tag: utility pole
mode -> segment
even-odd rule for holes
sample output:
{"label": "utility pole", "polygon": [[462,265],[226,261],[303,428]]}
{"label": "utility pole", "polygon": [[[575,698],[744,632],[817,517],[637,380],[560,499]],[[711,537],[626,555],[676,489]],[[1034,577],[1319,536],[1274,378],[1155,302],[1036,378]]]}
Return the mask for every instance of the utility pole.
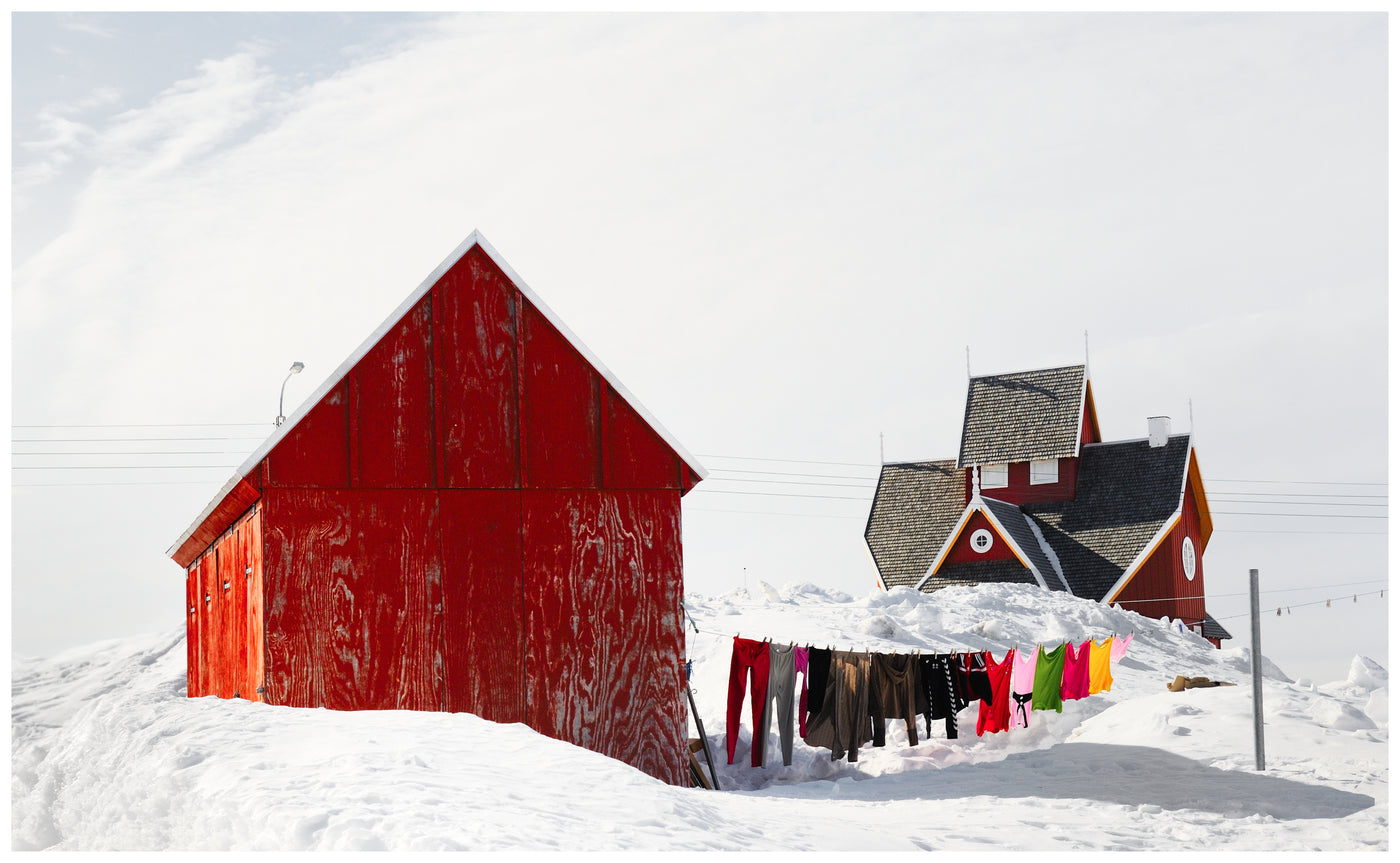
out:
{"label": "utility pole", "polygon": [[1251,612],[1251,662],[1256,770],[1263,771],[1265,767],[1262,691],[1262,659],[1261,644],[1258,569],[1249,569],[1249,585]]}

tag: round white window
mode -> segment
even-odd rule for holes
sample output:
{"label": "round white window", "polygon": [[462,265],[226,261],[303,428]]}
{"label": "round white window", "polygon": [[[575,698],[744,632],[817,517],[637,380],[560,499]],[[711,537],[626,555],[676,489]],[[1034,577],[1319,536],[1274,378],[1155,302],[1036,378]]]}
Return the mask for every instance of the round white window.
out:
{"label": "round white window", "polygon": [[970,544],[974,551],[978,553],[985,553],[990,550],[993,544],[993,538],[991,533],[986,529],[977,529],[971,535],[970,540]]}
{"label": "round white window", "polygon": [[1181,555],[1183,570],[1188,580],[1194,580],[1196,573],[1196,556],[1194,546],[1189,536],[1182,540]]}

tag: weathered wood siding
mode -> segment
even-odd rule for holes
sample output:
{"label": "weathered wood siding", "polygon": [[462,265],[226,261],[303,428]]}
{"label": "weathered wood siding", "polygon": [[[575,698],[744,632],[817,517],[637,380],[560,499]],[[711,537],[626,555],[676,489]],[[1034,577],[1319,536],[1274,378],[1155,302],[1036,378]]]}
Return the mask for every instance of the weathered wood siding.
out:
{"label": "weathered wood siding", "polygon": [[679,696],[683,682],[679,518],[666,493],[614,493],[559,492],[526,495],[524,528],[528,627],[526,668],[529,725],[542,732],[627,762],[653,775],[678,784],[682,779],[675,753],[684,751],[684,713]]}
{"label": "weathered wood siding", "polygon": [[262,685],[261,590],[261,564],[260,509],[255,506],[237,520],[189,567],[187,579],[187,630],[188,694],[192,697],[211,695],[261,700],[256,688]]}
{"label": "weathered wood siding", "polygon": [[[210,625],[241,630],[265,646],[236,659],[194,654],[238,639],[204,639],[191,650],[191,681],[232,661],[258,670],[268,703],[309,707],[470,711],[496,721],[525,722],[543,733],[613,756],[674,785],[686,782],[681,593],[680,494],[699,478],[477,246],[461,258],[277,444],[247,480],[261,496],[256,595]],[[206,687],[216,695],[240,681],[218,679]]]}

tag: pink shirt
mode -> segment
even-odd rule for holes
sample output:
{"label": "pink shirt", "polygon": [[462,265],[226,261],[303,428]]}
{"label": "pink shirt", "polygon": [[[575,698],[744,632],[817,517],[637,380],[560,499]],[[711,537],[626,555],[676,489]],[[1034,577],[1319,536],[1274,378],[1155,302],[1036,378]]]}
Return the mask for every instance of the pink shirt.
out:
{"label": "pink shirt", "polygon": [[1131,633],[1125,638],[1114,635],[1113,639],[1113,643],[1110,656],[1113,661],[1119,661],[1126,653],[1128,647],[1133,639],[1133,633]]}
{"label": "pink shirt", "polygon": [[[1030,651],[1024,652],[1017,650],[1012,660],[1011,701],[1011,727],[1028,727],[1028,712],[1030,705],[1030,697],[1033,693],[1037,660],[1039,651]],[[1018,699],[1018,695],[1023,697]]]}

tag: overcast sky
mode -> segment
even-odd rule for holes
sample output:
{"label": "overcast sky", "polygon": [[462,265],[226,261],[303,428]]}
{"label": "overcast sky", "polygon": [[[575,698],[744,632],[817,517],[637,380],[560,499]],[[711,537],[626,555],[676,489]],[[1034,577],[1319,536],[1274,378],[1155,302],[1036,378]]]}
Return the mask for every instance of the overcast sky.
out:
{"label": "overcast sky", "polygon": [[1209,610],[1247,646],[1246,570],[1259,567],[1266,594],[1265,650],[1291,674],[1338,678],[1355,652],[1387,661],[1387,449],[1387,35],[1385,15],[642,15],[16,14],[12,21],[13,649],[26,654],[179,624],[183,571],[163,554],[272,426],[279,386],[292,360],[307,366],[288,386],[288,414],[475,228],[713,475],[684,500],[686,588],[709,593],[805,580],[862,595],[876,583],[861,537],[881,453],[887,461],[955,456],[969,364],[974,375],[1083,362],[1086,350],[1104,439],[1143,438],[1151,414],[1193,434],[1218,528],[1202,560]]}

